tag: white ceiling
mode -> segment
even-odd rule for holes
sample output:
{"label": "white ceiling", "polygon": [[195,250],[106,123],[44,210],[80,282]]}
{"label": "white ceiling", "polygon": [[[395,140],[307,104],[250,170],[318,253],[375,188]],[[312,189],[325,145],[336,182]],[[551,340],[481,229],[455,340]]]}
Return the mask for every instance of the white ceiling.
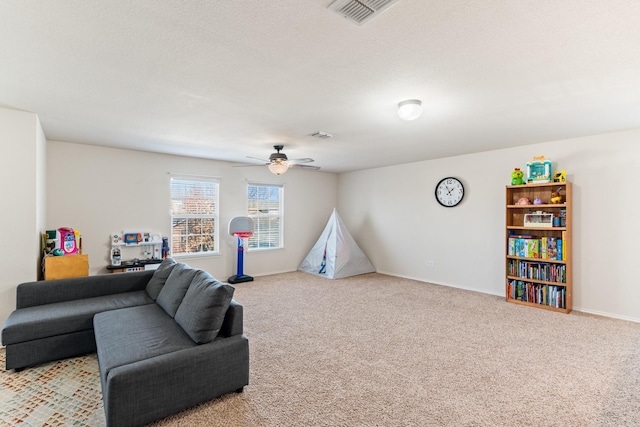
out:
{"label": "white ceiling", "polygon": [[[171,1],[141,0],[78,1],[2,0],[0,7],[0,105],[38,113],[48,139],[242,162],[249,156],[268,158],[274,144],[283,144],[289,158],[312,157],[323,171],[342,172],[640,127],[640,0],[403,0],[360,27],[326,8],[333,0],[207,0]],[[396,117],[396,103],[409,98],[421,99],[426,110],[420,119],[407,123]],[[320,129],[337,135],[325,141],[308,135]]]}

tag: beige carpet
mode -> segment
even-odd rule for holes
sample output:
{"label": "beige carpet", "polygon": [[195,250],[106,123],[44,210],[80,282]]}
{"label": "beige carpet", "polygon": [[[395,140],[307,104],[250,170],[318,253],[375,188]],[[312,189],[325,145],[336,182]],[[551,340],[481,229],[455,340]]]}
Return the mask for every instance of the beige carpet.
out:
{"label": "beige carpet", "polygon": [[[576,313],[566,315],[509,304],[503,298],[376,274],[372,274],[332,281],[297,272],[258,278],[253,282],[236,285],[235,298],[245,306],[245,332],[250,341],[251,363],[250,383],[243,394],[231,394],[153,424],[157,426],[464,426],[640,426],[640,324]],[[8,411],[4,395],[8,377],[28,375],[30,371],[0,374],[0,418]],[[104,425],[103,417],[95,424],[80,422],[76,425]],[[44,425],[46,418],[25,425]],[[94,356],[76,359],[95,362]],[[89,408],[96,408],[96,401],[86,403]]]}

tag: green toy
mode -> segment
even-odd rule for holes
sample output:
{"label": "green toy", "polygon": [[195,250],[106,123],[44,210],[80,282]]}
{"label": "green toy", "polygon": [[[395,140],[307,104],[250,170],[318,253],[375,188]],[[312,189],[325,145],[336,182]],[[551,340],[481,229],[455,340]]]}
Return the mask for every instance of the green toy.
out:
{"label": "green toy", "polygon": [[523,177],[523,173],[519,168],[515,168],[511,175],[512,180],[511,181],[511,185],[523,185],[524,183]]}

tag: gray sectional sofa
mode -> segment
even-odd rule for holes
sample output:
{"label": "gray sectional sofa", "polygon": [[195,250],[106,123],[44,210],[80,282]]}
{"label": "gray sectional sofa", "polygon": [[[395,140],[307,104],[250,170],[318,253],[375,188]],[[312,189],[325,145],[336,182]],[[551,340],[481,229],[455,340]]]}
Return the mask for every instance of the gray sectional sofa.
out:
{"label": "gray sectional sofa", "polygon": [[230,285],[218,281],[205,272],[166,258],[157,270],[132,273],[121,273],[20,284],[17,289],[17,308],[6,321],[2,331],[2,341],[6,348],[6,369],[20,369],[37,364],[97,351],[107,426],[136,426],[161,418],[232,391],[240,392],[248,384],[249,366],[248,340],[243,334],[243,307],[232,299],[234,288]]}

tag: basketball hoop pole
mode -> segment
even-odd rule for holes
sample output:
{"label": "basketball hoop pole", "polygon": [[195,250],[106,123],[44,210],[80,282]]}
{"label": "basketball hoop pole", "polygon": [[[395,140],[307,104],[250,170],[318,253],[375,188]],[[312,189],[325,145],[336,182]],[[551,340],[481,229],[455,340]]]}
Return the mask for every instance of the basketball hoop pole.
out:
{"label": "basketball hoop pole", "polygon": [[238,256],[237,265],[237,272],[235,276],[240,277],[244,275],[243,270],[243,261],[244,255],[243,257],[244,251],[243,238],[239,237],[238,238],[238,245],[237,252],[238,250],[237,258]]}
{"label": "basketball hoop pole", "polygon": [[238,245],[237,248],[237,272],[235,276],[229,277],[228,282],[232,284],[253,281],[253,277],[246,275],[244,275],[243,270],[244,246],[243,241],[245,237],[251,237],[248,235],[245,236],[245,233],[233,233],[237,238]]}

